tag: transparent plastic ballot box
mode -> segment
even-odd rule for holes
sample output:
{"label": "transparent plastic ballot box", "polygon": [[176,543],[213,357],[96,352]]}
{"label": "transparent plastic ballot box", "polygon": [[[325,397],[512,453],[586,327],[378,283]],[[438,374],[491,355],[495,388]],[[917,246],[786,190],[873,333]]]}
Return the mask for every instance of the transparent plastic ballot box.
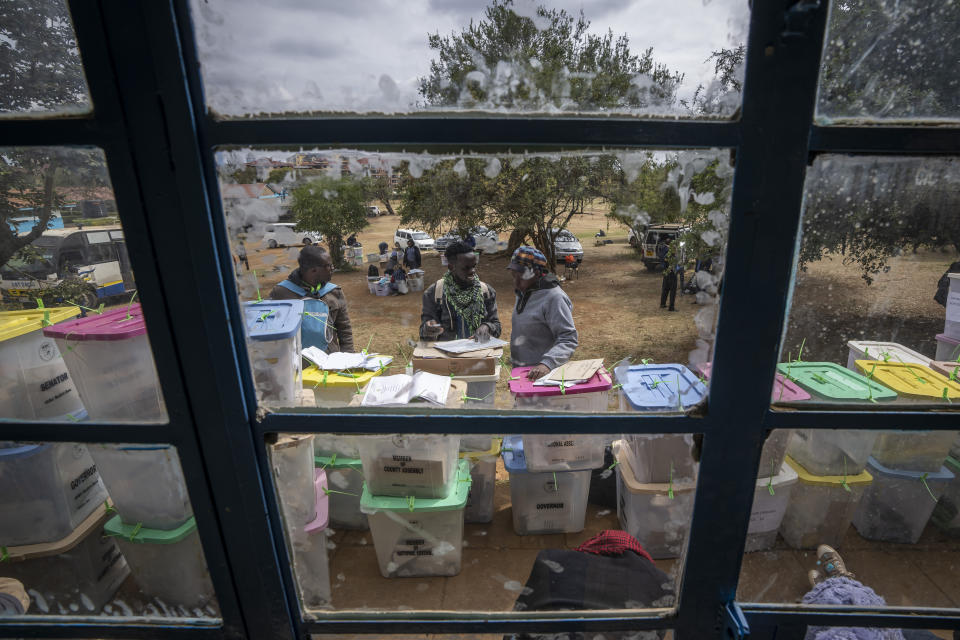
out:
{"label": "transparent plastic ballot box", "polygon": [[445,498],[451,489],[451,481],[457,470],[457,461],[460,437],[456,435],[426,434],[395,434],[378,436],[363,436],[359,438],[359,450],[367,488],[372,495],[426,498]]}
{"label": "transparent plastic ballot box", "polygon": [[168,419],[141,306],[136,303],[98,314],[94,313],[46,327],[43,331],[45,336],[54,338],[90,419],[96,421],[156,422]]}
{"label": "transparent plastic ballot box", "polygon": [[603,369],[598,370],[591,379],[579,384],[560,387],[551,385],[539,386],[525,377],[531,367],[517,367],[512,370],[508,386],[513,398],[514,409],[524,410],[562,411],[592,413],[607,411],[609,401],[609,392],[612,387],[612,382],[608,373]]}
{"label": "transparent plastic ballot box", "polygon": [[158,599],[168,606],[181,606],[190,609],[201,608],[214,599],[214,590],[209,577],[194,517],[176,528],[167,530],[146,528],[123,523],[119,515],[106,522],[104,533],[116,542],[128,564],[134,579],[145,596]]}
{"label": "transparent plastic ballot box", "polygon": [[61,355],[55,338],[44,335],[42,328],[75,318],[82,311],[77,307],[61,307],[57,308],[0,312],[0,418],[23,420],[80,421],[87,417],[83,403]]}
{"label": "transparent plastic ballot box", "polygon": [[471,485],[465,510],[465,523],[488,523],[492,521],[494,512],[494,498],[496,479],[496,465],[501,451],[501,439],[497,438],[490,440],[488,437],[489,448],[485,451],[461,451],[458,456],[469,463],[471,476]]}
{"label": "transparent plastic ballot box", "polygon": [[928,365],[932,359],[900,343],[884,341],[851,340],[847,342],[848,352],[847,368],[853,371],[858,371],[855,364],[856,360],[877,360],[887,362]]}
{"label": "transparent plastic ballot box", "polygon": [[784,461],[798,474],[798,483],[794,485],[788,507],[780,526],[780,533],[787,545],[793,548],[812,549],[821,544],[840,547],[863,495],[873,481],[871,474],[865,470],[857,474],[843,475],[814,475],[788,455]]}
{"label": "transparent plastic ballot box", "polygon": [[360,510],[360,501],[364,484],[362,461],[358,458],[352,458],[332,452],[327,455],[319,455],[314,458],[316,467],[325,471],[330,492],[329,497],[329,518],[332,528],[339,529],[368,530],[368,517]]}
{"label": "transparent plastic ballot box", "polygon": [[455,576],[460,572],[462,559],[464,512],[471,483],[469,465],[465,460],[460,460],[444,498],[422,498],[373,495],[366,486],[361,499],[361,508],[367,515],[381,574],[385,577]]}
{"label": "transparent plastic ballot box", "polygon": [[873,477],[873,482],[866,490],[860,501],[853,519],[853,523],[859,534],[866,539],[907,544],[916,544],[927,524],[939,499],[954,478],[954,474],[945,467],[933,472],[909,471],[885,467],[871,457],[868,461],[867,470]]}
{"label": "transparent plastic ballot box", "polygon": [[88,444],[88,448],[116,510],[124,522],[152,528],[168,529],[177,527],[187,521],[193,514],[191,505],[176,449],[169,445]]}
{"label": "transparent plastic ballot box", "polygon": [[297,394],[302,384],[302,366],[300,329],[304,312],[303,300],[271,300],[260,302],[249,302],[244,304],[243,310],[249,356],[259,399],[265,403],[296,405]]}
{"label": "transparent plastic ballot box", "polygon": [[518,436],[506,436],[503,441],[502,454],[504,466],[509,475],[513,525],[516,535],[555,533],[575,533],[583,530],[591,478],[591,470],[533,472],[529,470],[525,457],[523,437]]}
{"label": "transparent plastic ballot box", "polygon": [[960,399],[960,382],[953,380],[925,365],[911,363],[858,360],[854,363],[858,370],[871,379],[896,392],[900,401],[951,404],[955,400]]}
{"label": "transparent plastic ballot box", "polygon": [[109,498],[96,466],[85,445],[70,443],[26,444],[6,443],[14,445],[0,448],[0,482],[5,489],[0,498],[0,545],[8,547],[58,541],[66,537],[102,505]]}
{"label": "transparent plastic ballot box", "polygon": [[107,502],[101,504],[64,537],[55,541],[30,545],[4,547],[5,557],[0,574],[18,580],[24,584],[31,598],[30,614],[66,614],[95,615],[100,613],[104,605],[113,599],[120,586],[131,572],[114,539],[103,535],[104,522],[108,519]]}
{"label": "transparent plastic ballot box", "polygon": [[303,389],[313,391],[317,407],[347,407],[354,395],[360,394],[372,378],[381,374],[382,370],[370,371],[366,370],[348,371],[327,371],[319,369],[316,365],[312,365],[302,371]]}
{"label": "transparent plastic ballot box", "polygon": [[745,553],[769,549],[775,545],[779,529],[788,506],[794,485],[798,482],[798,475],[787,463],[782,463],[778,474],[757,480],[745,549]]}
{"label": "transparent plastic ballot box", "polygon": [[628,460],[622,453],[621,443],[617,442],[613,446],[617,462],[617,512],[621,528],[636,538],[654,559],[681,557],[686,544],[693,510],[696,481],[677,483],[644,483],[637,480]]}
{"label": "transparent plastic ballot box", "polygon": [[682,364],[640,364],[642,365],[619,366],[614,369],[615,376],[621,387],[619,391],[620,411],[669,412],[680,412],[688,410],[703,401],[707,394],[707,389],[699,377]]}

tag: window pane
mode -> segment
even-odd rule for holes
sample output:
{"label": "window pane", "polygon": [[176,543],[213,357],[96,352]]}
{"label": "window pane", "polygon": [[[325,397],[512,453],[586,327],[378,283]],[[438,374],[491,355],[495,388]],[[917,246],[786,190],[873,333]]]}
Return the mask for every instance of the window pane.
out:
{"label": "window pane", "polygon": [[[606,411],[684,412],[705,401],[726,238],[732,170],[727,152],[709,151],[452,156],[348,151],[286,152],[260,150],[219,152],[223,200],[260,402],[270,409],[297,406],[309,411],[382,411],[384,405],[413,405],[447,410]],[[527,378],[550,373],[551,384]],[[487,332],[492,339],[481,343],[471,339]],[[430,402],[422,391],[434,389]]]}
{"label": "window pane", "polygon": [[960,118],[960,84],[955,69],[960,50],[955,37],[955,27],[960,21],[960,7],[954,2],[926,2],[890,0],[840,0],[831,3],[830,19],[820,74],[817,121],[827,125],[836,120],[931,120]]}
{"label": "window pane", "polygon": [[[871,606],[960,607],[955,573],[960,569],[960,548],[955,537],[960,530],[960,466],[958,432],[826,430],[799,429],[773,432],[766,443],[764,458],[781,442],[788,442],[785,461],[776,477],[758,480],[747,546],[737,596],[742,601]],[[840,554],[841,563],[832,557],[817,559],[825,544]],[[771,532],[762,545],[750,544],[760,527]],[[851,572],[854,582],[846,581],[843,571]]]}
{"label": "window pane", "polygon": [[[399,434],[356,436],[318,434],[277,436],[267,445],[287,535],[288,551],[305,616],[323,619],[325,610],[366,610],[519,611],[673,608],[689,532],[698,467],[699,439],[689,434],[629,436],[567,434],[548,436],[476,436]],[[622,550],[604,557],[595,552],[602,540]],[[630,536],[594,538],[607,529],[626,532]],[[609,578],[604,583],[589,577],[601,574]]]}
{"label": "window pane", "polygon": [[13,609],[4,612],[31,616],[58,615],[217,618],[219,614],[176,450],[168,445],[129,445],[58,443],[34,444],[0,441],[0,475],[6,488],[0,501],[0,537],[5,555],[0,576],[0,595],[10,595]]}
{"label": "window pane", "polygon": [[644,0],[616,4],[495,0],[455,3],[415,2],[342,5],[288,1],[271,7],[270,20],[264,21],[259,4],[191,1],[208,104],[218,116],[265,116],[304,112],[397,114],[442,110],[458,110],[553,114],[588,113],[652,114],[686,117],[730,117],[739,106],[748,5],[734,0],[686,0],[665,5]]}
{"label": "window pane", "polygon": [[773,401],[801,408],[827,404],[838,407],[867,405],[878,408],[950,407],[960,396],[956,369],[960,355],[960,273],[960,211],[957,200],[960,167],[955,158],[865,157],[819,156],[807,171],[798,268]]}
{"label": "window pane", "polygon": [[0,116],[29,116],[79,114],[90,112],[91,106],[80,57],[68,9],[64,0],[8,0],[0,6]]}
{"label": "window pane", "polygon": [[95,421],[164,422],[167,417],[130,262],[102,150],[52,147],[8,148],[0,149],[0,369],[0,419],[80,422],[88,418]]}

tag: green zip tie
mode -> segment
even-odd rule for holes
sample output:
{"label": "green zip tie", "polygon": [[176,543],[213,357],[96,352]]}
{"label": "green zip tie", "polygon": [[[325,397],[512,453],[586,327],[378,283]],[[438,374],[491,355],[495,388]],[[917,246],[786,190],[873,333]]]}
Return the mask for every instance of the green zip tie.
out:
{"label": "green zip tie", "polygon": [[9,555],[8,550],[6,546],[0,546],[0,562],[5,562],[9,560]]}
{"label": "green zip tie", "polygon": [[608,470],[613,470],[619,463],[618,459],[617,461],[616,459],[608,468]]}
{"label": "green zip tie", "polygon": [[938,502],[938,498],[934,495],[927,482],[927,478],[929,474],[928,472],[922,474],[921,480],[928,493],[935,503]]}
{"label": "green zip tie", "polygon": [[357,390],[355,394],[356,395],[361,395],[363,392],[361,390],[358,380],[354,376],[354,382]]}
{"label": "green zip tie", "polygon": [[864,359],[866,360],[870,360],[869,353],[869,347],[865,347],[864,352]]}
{"label": "green zip tie", "polygon": [[372,334],[369,339],[368,342],[367,347],[362,350],[362,353],[365,357],[369,352],[369,348],[373,338],[376,334]]}
{"label": "green zip tie", "polygon": [[656,380],[654,380],[651,387],[651,390],[656,388],[658,385],[662,383],[662,380],[658,379]]}
{"label": "green zip tie", "polygon": [[767,489],[768,491],[771,496],[775,496],[775,491],[774,491],[772,482],[773,480],[773,476],[768,477]]}
{"label": "green zip tie", "polygon": [[325,370],[324,369],[323,374],[322,383],[325,388],[327,386],[327,382],[329,371]]}
{"label": "green zip tie", "polygon": [[129,536],[129,540],[133,543],[134,539],[141,529],[142,527],[142,522],[141,522],[136,525],[132,531]]}
{"label": "green zip tie", "polygon": [[649,358],[641,358],[641,362],[643,365],[647,365],[652,362],[653,362],[653,359]]}
{"label": "green zip tie", "polygon": [[673,475],[674,469],[673,462],[671,459],[670,468],[669,482],[668,493],[668,498],[672,500],[674,499],[673,479]]}
{"label": "green zip tie", "polygon": [[331,465],[335,465],[336,464],[337,454],[335,453],[333,453],[332,457],[331,455],[330,463]]}
{"label": "green zip tie", "polygon": [[616,390],[621,389],[623,385],[619,383],[615,384],[611,387],[611,390]]}
{"label": "green zip tie", "polygon": [[415,507],[415,497],[413,496],[409,496],[408,499],[408,508],[410,512],[413,512]]}
{"label": "green zip tie", "polygon": [[552,473],[553,477],[554,487],[554,491],[557,492],[559,491],[559,484],[557,480],[556,473],[554,470]]}
{"label": "green zip tie", "polygon": [[509,376],[509,381],[519,380],[520,378],[516,376]]}
{"label": "green zip tie", "polygon": [[139,290],[135,290],[132,295],[127,307],[126,312],[126,316],[125,320],[129,320],[133,319],[130,313],[130,309],[136,298]]}
{"label": "green zip tie", "polygon": [[255,280],[255,283],[257,295],[257,303],[263,302],[263,299],[261,295],[258,278],[256,270],[252,270],[253,276]]}
{"label": "green zip tie", "polygon": [[884,363],[890,362],[889,361],[892,355],[888,352],[881,352],[881,354],[880,354],[882,358]]}
{"label": "green zip tie", "polygon": [[802,362],[802,352],[804,348],[806,339],[804,338],[801,343],[801,345],[798,354],[797,362]]}
{"label": "green zip tie", "polygon": [[45,309],[44,304],[42,300],[42,298],[36,298],[37,306],[38,309]]}
{"label": "green zip tie", "polygon": [[79,422],[79,419],[75,417],[72,413],[67,413],[66,416],[69,421],[74,422]]}
{"label": "green zip tie", "polygon": [[948,379],[951,381],[957,381],[958,370],[960,370],[960,366],[958,366],[954,368],[950,374]]}
{"label": "green zip tie", "polygon": [[258,321],[258,322],[262,322],[266,321],[266,319],[274,315],[274,311],[270,310],[263,313],[259,316]]}
{"label": "green zip tie", "polygon": [[827,384],[828,382],[829,381],[819,374],[815,373],[814,372],[811,376],[812,379],[822,384]]}
{"label": "green zip tie", "polygon": [[335,490],[331,490],[327,488],[324,488],[325,495],[329,496],[331,494],[336,494],[347,495],[356,497],[358,494],[347,492]]}
{"label": "green zip tie", "polygon": [[116,513],[116,508],[111,505],[108,500],[105,499],[103,505],[107,514]]}
{"label": "green zip tie", "polygon": [[97,309],[93,309],[79,304],[73,301],[67,300],[65,301],[81,309],[102,315],[104,306],[102,302]]}
{"label": "green zip tie", "polygon": [[897,360],[906,367],[909,372],[922,384],[926,384],[928,382],[918,374],[906,363],[898,356],[896,356]]}
{"label": "green zip tie", "polygon": [[842,482],[841,480],[841,485],[847,492],[852,493],[852,491],[849,486],[847,482],[847,459],[845,455],[843,457],[844,468]]}
{"label": "green zip tie", "polygon": [[943,389],[942,397],[943,399],[948,401],[948,403],[952,404],[952,400],[950,398],[948,394],[949,388],[945,386]]}
{"label": "green zip tie", "polygon": [[565,371],[562,367],[561,370],[561,374],[560,389],[561,395],[565,395]]}

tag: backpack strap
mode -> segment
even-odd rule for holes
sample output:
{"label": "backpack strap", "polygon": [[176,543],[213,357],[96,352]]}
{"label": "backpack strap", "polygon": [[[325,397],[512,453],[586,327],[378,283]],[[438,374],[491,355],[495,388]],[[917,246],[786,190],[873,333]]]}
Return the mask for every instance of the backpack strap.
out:
{"label": "backpack strap", "polygon": [[303,288],[297,285],[289,280],[284,280],[279,283],[279,285],[291,291],[296,294],[301,298],[307,296],[308,292]]}

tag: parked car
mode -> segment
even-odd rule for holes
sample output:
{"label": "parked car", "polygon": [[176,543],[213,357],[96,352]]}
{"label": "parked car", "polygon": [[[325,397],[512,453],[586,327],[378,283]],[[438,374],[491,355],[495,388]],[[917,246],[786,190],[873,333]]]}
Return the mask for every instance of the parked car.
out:
{"label": "parked car", "polygon": [[413,240],[415,244],[421,251],[432,250],[435,248],[435,240],[425,232],[421,230],[407,229],[397,229],[394,238],[394,243],[399,243],[402,248],[406,248],[408,240]]}
{"label": "parked car", "polygon": [[[496,250],[496,244],[499,239],[498,233],[481,225],[473,228],[469,231],[474,237],[477,249],[486,252],[492,252]],[[436,250],[441,252],[446,250],[449,245],[461,240],[460,235],[452,230],[436,239],[435,244]]]}
{"label": "parked car", "polygon": [[367,206],[367,217],[378,217],[382,214],[378,206],[374,205],[370,205],[372,206]]}
{"label": "parked car", "polygon": [[573,255],[578,264],[582,262],[584,254],[582,246],[579,240],[569,230],[553,228],[551,234],[554,240],[554,252],[557,263],[563,263],[567,255]]}
{"label": "parked car", "polygon": [[662,267],[661,261],[657,256],[657,244],[663,240],[672,240],[688,230],[680,224],[661,224],[649,226],[643,235],[643,244],[637,244],[636,237],[632,230],[628,236],[630,244],[641,251],[644,266],[651,271],[656,271]]}
{"label": "parked car", "polygon": [[295,231],[296,223],[274,223],[266,226],[262,242],[264,247],[273,248],[280,246],[286,246],[299,244],[308,245],[319,242],[323,240],[322,234],[312,231]]}

